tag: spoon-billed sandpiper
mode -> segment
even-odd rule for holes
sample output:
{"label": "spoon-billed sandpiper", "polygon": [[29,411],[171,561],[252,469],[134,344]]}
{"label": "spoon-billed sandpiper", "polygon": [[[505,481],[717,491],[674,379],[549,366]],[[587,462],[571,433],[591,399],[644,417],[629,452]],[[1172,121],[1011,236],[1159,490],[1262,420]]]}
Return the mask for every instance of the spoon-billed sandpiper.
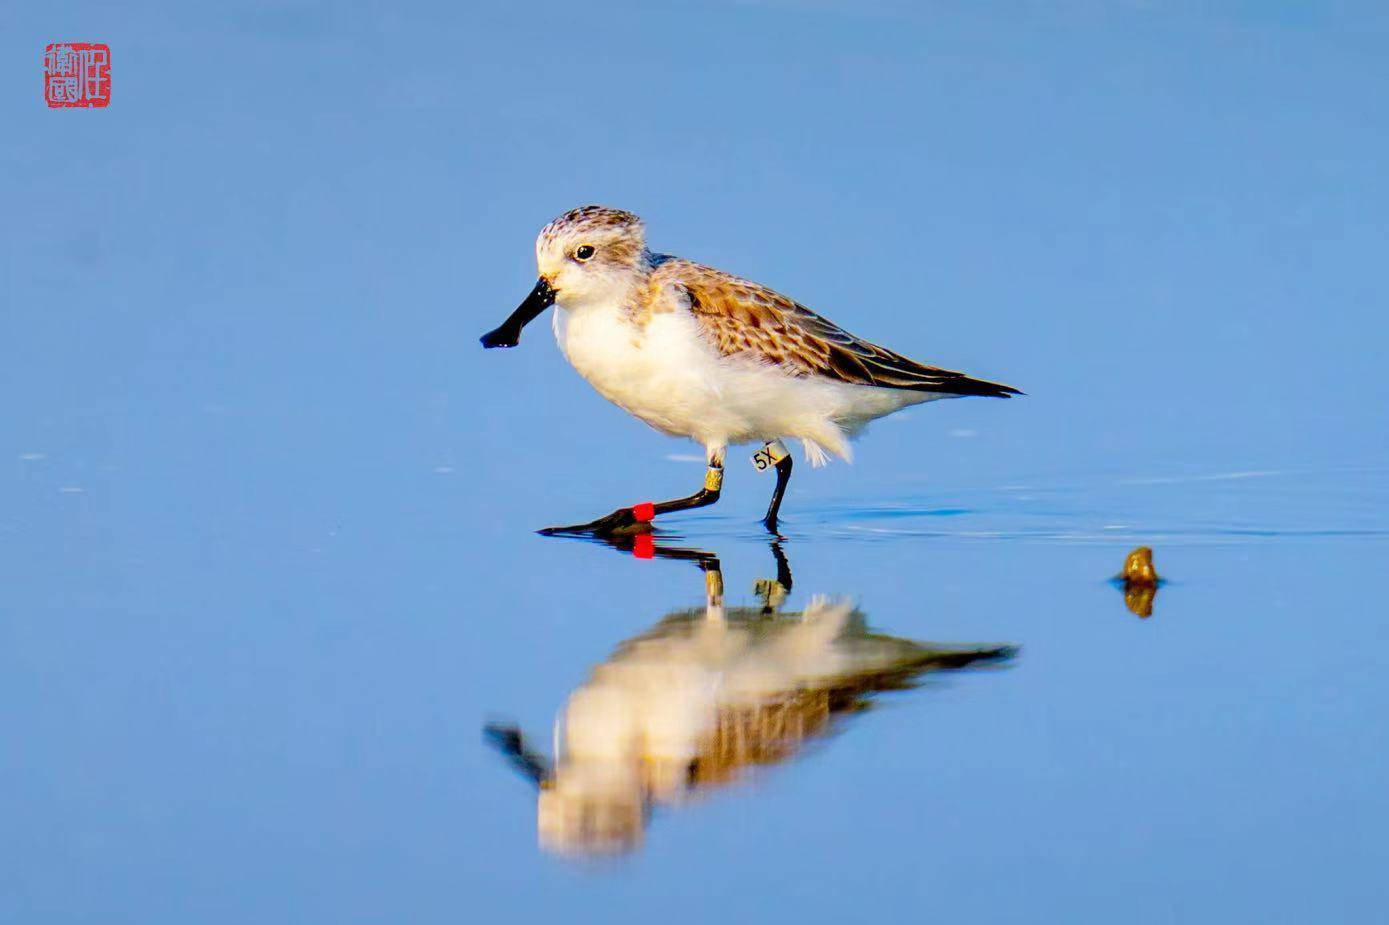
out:
{"label": "spoon-billed sandpiper", "polygon": [[600,394],[663,433],[690,438],[704,445],[708,466],[704,487],[688,497],[621,508],[591,523],[542,531],[604,534],[639,527],[659,515],[713,504],[720,495],[727,446],[763,442],[753,465],[777,471],[776,485],[764,522],[773,533],[793,462],[781,438],[801,439],[811,465],[823,465],[831,454],[850,459],[849,440],[869,422],[912,404],[963,396],[1008,397],[1019,392],[1015,388],[920,363],[852,335],[820,315],[769,288],[685,259],[649,251],[642,220],[630,212],[604,206],[584,206],[565,213],[542,228],[535,245],[540,280],[504,324],[480,338],[485,348],[517,346],[523,326],[555,304],[554,329],[562,352]]}

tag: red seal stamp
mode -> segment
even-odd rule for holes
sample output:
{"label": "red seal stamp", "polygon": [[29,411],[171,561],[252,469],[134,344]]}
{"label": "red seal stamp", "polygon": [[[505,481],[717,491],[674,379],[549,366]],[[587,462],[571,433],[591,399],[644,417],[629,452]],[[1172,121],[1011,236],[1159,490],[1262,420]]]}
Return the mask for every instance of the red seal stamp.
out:
{"label": "red seal stamp", "polygon": [[110,50],[107,44],[71,42],[47,44],[44,55],[44,97],[49,108],[75,108],[106,107],[110,101]]}

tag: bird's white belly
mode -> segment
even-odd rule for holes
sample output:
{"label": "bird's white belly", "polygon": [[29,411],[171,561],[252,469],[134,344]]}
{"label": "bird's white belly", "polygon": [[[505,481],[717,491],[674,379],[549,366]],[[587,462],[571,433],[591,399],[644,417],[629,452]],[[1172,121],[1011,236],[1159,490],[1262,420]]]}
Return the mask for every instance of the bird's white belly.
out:
{"label": "bird's white belly", "polygon": [[606,398],[665,434],[689,437],[711,447],[783,437],[802,437],[814,462],[823,460],[817,445],[848,458],[847,435],[868,420],[929,397],[925,394],[851,385],[819,377],[796,377],[782,369],[746,358],[721,356],[700,333],[696,320],[683,312],[660,313],[638,327],[622,309],[588,308],[578,311],[556,310],[554,326],[559,347],[578,372]]}
{"label": "bird's white belly", "polygon": [[674,313],[659,314],[639,328],[620,310],[587,309],[580,312],[558,310],[555,316],[555,331],[560,348],[572,365],[601,395],[662,432],[707,441],[736,425],[727,402],[722,400],[716,358],[695,329],[693,319]]}

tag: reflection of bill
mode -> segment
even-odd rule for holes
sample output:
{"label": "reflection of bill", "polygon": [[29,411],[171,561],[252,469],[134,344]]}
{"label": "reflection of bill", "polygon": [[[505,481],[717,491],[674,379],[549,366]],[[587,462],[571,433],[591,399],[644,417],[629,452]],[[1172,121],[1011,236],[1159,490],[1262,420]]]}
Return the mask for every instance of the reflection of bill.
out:
{"label": "reflection of bill", "polygon": [[870,632],[861,613],[846,602],[815,597],[800,613],[779,613],[776,608],[787,591],[780,580],[759,582],[762,607],[725,608],[717,559],[705,558],[707,596],[704,608],[673,612],[643,634],[623,642],[571,696],[556,724],[554,763],[530,750],[515,728],[490,726],[487,735],[539,789],[538,826],[542,846],[565,853],[594,854],[629,851],[640,844],[648,816],[654,807],[682,804],[695,794],[741,778],[752,767],[787,761],[808,742],[829,732],[840,718],[860,711],[875,693],[912,687],[921,674],[1011,657],[1011,647],[946,649]]}

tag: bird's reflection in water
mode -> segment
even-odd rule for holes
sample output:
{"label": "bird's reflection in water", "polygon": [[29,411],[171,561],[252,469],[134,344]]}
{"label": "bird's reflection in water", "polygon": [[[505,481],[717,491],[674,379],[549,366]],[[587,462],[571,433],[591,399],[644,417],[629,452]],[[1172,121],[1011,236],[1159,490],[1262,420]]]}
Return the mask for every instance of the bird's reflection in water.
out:
{"label": "bird's reflection in water", "polygon": [[[700,793],[741,778],[751,768],[785,761],[865,707],[878,692],[911,688],[922,674],[1005,660],[1014,654],[1011,646],[944,647],[871,632],[860,612],[848,601],[815,596],[800,612],[782,612],[779,607],[791,588],[791,573],[779,544],[772,544],[778,575],[756,583],[760,606],[726,607],[718,558],[702,551],[658,546],[647,538],[635,549],[639,554],[693,560],[705,572],[705,606],[671,612],[645,632],[623,642],[572,695],[556,723],[554,763],[538,754],[514,727],[489,725],[486,735],[539,790],[538,827],[542,847],[568,854],[593,855],[627,852],[640,845],[652,808],[682,804]],[[611,546],[633,550],[631,539],[610,541]]]}

